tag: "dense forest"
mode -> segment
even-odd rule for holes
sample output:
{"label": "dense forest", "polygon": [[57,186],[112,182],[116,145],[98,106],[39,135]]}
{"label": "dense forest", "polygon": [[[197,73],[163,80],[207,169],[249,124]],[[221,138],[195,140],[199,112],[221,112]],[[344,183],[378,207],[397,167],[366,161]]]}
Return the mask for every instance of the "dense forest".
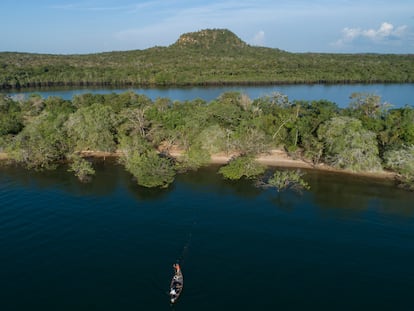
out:
{"label": "dense forest", "polygon": [[[266,167],[255,161],[255,156],[276,148],[283,148],[293,157],[301,158],[315,165],[323,163],[333,167],[357,172],[391,170],[396,173],[398,183],[408,189],[414,189],[414,110],[411,106],[395,109],[381,102],[381,98],[376,95],[356,93],[351,95],[348,108],[339,108],[335,103],[323,100],[315,101],[290,101],[285,95],[277,93],[252,100],[247,95],[237,92],[224,93],[216,99],[209,102],[198,99],[190,101],[172,101],[166,97],[152,100],[145,96],[131,92],[119,94],[99,95],[87,94],[75,96],[71,101],[56,97],[43,98],[35,94],[25,98],[14,98],[4,95],[0,96],[0,151],[7,155],[8,163],[17,163],[36,170],[52,169],[65,162],[80,180],[88,180],[94,173],[92,162],[83,156],[85,151],[118,152],[119,161],[136,179],[139,185],[147,187],[166,187],[172,183],[176,174],[188,170],[194,170],[209,163],[211,154],[224,153],[236,156],[218,171],[227,179],[254,178],[265,176]],[[306,186],[298,173],[289,175],[277,172],[264,182],[280,189],[291,184]],[[182,156],[174,158],[170,153],[173,147],[182,150]]]}
{"label": "dense forest", "polygon": [[111,86],[165,86],[239,84],[313,83],[362,83],[386,82],[410,83],[414,82],[414,55],[348,54],[292,53],[276,49],[252,46],[245,43],[229,30],[215,29],[184,34],[173,44],[167,47],[155,47],[147,49],[122,52],[112,52],[82,55],[58,55],[5,52],[0,53],[0,88],[24,88],[29,87],[102,85]]}

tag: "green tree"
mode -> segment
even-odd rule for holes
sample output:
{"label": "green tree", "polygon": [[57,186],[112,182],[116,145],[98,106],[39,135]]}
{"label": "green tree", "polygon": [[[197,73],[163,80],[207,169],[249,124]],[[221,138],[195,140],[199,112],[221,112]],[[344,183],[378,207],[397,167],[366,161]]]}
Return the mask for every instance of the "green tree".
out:
{"label": "green tree", "polygon": [[385,166],[397,172],[398,174],[397,179],[402,187],[406,188],[410,190],[414,190],[414,145],[409,146],[405,146],[402,148],[395,150],[390,150],[384,153],[384,158]]}
{"label": "green tree", "polygon": [[331,118],[338,115],[339,109],[336,104],[325,100],[307,102],[306,101],[294,103],[300,107],[298,116],[293,123],[297,131],[297,143],[303,150],[303,156],[316,164],[319,162],[323,151],[323,145],[317,138],[317,131],[320,125]]}
{"label": "green tree", "polygon": [[361,121],[357,119],[346,117],[334,117],[320,126],[318,130],[318,137],[324,144],[324,157],[327,163],[337,168],[344,169],[348,169],[354,171],[373,171],[381,169],[380,160],[378,156],[378,147],[375,133],[374,133],[363,128]]}
{"label": "green tree", "polygon": [[177,169],[182,172],[189,170],[196,170],[201,167],[206,165],[210,162],[211,158],[209,153],[199,144],[192,144],[184,153],[179,159],[177,165]]}
{"label": "green tree", "polygon": [[141,109],[145,109],[144,116],[146,124],[146,129],[145,135],[147,140],[151,142],[153,146],[158,146],[162,144],[166,145],[167,144],[171,145],[175,143],[177,139],[177,135],[174,131],[175,128],[174,121],[170,121],[170,108],[172,104],[171,100],[167,98],[157,98],[154,102],[149,105],[145,105]]}
{"label": "green tree", "polygon": [[232,136],[233,140],[233,144],[236,150],[243,154],[248,154],[255,155],[264,152],[268,150],[268,144],[265,133],[261,130],[247,123],[243,122],[235,131]]}
{"label": "green tree", "polygon": [[80,108],[76,112],[71,115],[66,123],[66,126],[69,137],[71,139],[76,151],[92,150],[97,151],[113,151],[116,149],[115,136],[118,119],[111,107],[100,104],[92,104],[92,105]]}
{"label": "green tree", "polygon": [[150,129],[150,122],[146,116],[146,112],[149,108],[149,105],[141,108],[126,108],[121,111],[121,118],[123,122],[119,127],[118,132],[123,132],[129,135],[140,135],[144,140],[148,136]]}
{"label": "green tree", "polygon": [[76,154],[72,154],[69,158],[70,161],[69,166],[69,171],[74,172],[75,176],[82,182],[88,182],[92,179],[91,178],[95,173],[95,171],[91,163],[85,159]]}
{"label": "green tree", "polygon": [[276,188],[278,192],[285,190],[290,189],[297,191],[300,191],[304,189],[309,190],[310,188],[309,184],[303,179],[303,173],[298,170],[277,170],[269,180],[263,186],[268,187]]}
{"label": "green tree", "polygon": [[197,137],[194,143],[201,145],[201,148],[210,154],[214,154],[226,151],[227,153],[230,148],[229,136],[225,130],[220,125],[216,124],[212,124],[201,131]]}
{"label": "green tree", "polygon": [[266,169],[266,167],[256,161],[253,156],[239,156],[239,157],[232,159],[227,165],[220,168],[219,173],[223,175],[226,179],[235,180],[241,179],[243,177],[248,179],[252,179],[264,173]]}
{"label": "green tree", "polygon": [[279,93],[275,93],[270,96],[261,98],[260,100],[255,102],[261,113],[260,117],[256,119],[261,121],[261,127],[266,134],[270,136],[272,145],[276,147],[283,146],[289,151],[296,152],[300,142],[300,136],[298,119],[301,115],[302,106],[302,102],[291,103],[286,95]]}
{"label": "green tree", "polygon": [[228,128],[232,130],[238,126],[242,118],[243,111],[241,107],[238,103],[238,93],[234,94],[224,93],[218,99],[211,102],[208,106],[208,110],[209,114],[214,121],[224,128]]}
{"label": "green tree", "polygon": [[23,164],[29,168],[42,169],[51,169],[55,167],[59,160],[63,160],[70,149],[64,126],[64,124],[67,119],[67,115],[63,114],[56,115],[50,112],[44,111],[37,117],[30,122],[13,140],[11,144],[6,150],[12,159]]}
{"label": "green tree", "polygon": [[168,158],[164,157],[153,150],[149,150],[143,153],[137,152],[133,152],[122,158],[122,162],[127,170],[136,178],[138,185],[150,188],[157,187],[166,188],[174,181],[175,173],[174,167],[172,161]]}
{"label": "green tree", "polygon": [[23,116],[22,118],[21,108],[19,103],[14,101],[9,97],[0,95],[0,137],[7,135],[14,135],[18,133],[22,130],[23,126]]}
{"label": "green tree", "polygon": [[345,110],[345,114],[351,117],[358,118],[362,123],[365,128],[378,134],[383,128],[383,117],[386,113],[390,105],[386,103],[381,102],[381,97],[377,95],[370,94],[364,93],[354,93],[350,96],[351,100],[348,109]]}
{"label": "green tree", "polygon": [[263,131],[267,137],[267,141],[271,146],[276,147],[284,146],[286,144],[288,137],[288,128],[287,124],[292,121],[289,109],[290,103],[287,96],[279,93],[277,93],[270,97],[268,96],[259,98],[254,101],[254,105],[260,109],[260,114],[256,117],[254,119],[255,126]]}
{"label": "green tree", "polygon": [[167,107],[159,106],[156,110],[152,109],[150,118],[154,125],[152,129],[151,138],[159,142],[161,137],[171,145],[174,144],[179,146],[185,150],[187,150],[195,141],[200,132],[205,128],[207,124],[206,103],[201,100],[194,100],[192,101],[181,102],[177,101]]}
{"label": "green tree", "polygon": [[26,117],[30,117],[37,116],[42,112],[45,106],[45,104],[44,100],[41,96],[40,94],[34,94],[31,94],[27,100],[23,102],[22,109],[25,113]]}
{"label": "green tree", "polygon": [[175,173],[174,163],[171,159],[153,149],[153,147],[141,130],[140,122],[137,122],[138,126],[133,128],[138,129],[131,132],[129,126],[125,127],[129,130],[121,130],[118,137],[119,143],[118,147],[122,151],[122,155],[120,159],[120,163],[123,164],[127,171],[131,173],[136,179],[139,185],[150,188],[155,187],[160,187],[164,188],[169,186],[174,181]]}
{"label": "green tree", "polygon": [[383,124],[384,122],[383,130],[380,131],[378,135],[378,139],[382,150],[384,151],[401,148],[405,145],[414,145],[414,108],[408,106],[398,109],[394,109],[390,110],[385,114]]}
{"label": "green tree", "polygon": [[184,149],[184,150],[188,150],[195,142],[198,136],[203,129],[207,126],[208,122],[207,123],[208,116],[207,111],[207,107],[205,102],[201,100],[194,100],[190,102],[178,103],[172,107],[172,111],[178,114],[180,116],[176,119],[179,119],[175,127],[175,130],[177,134],[178,142]]}
{"label": "green tree", "polygon": [[378,118],[389,108],[389,104],[381,102],[381,97],[377,95],[366,93],[352,93],[350,97],[351,101],[349,105],[349,109],[355,113],[352,113],[356,116],[363,116],[374,119]]}

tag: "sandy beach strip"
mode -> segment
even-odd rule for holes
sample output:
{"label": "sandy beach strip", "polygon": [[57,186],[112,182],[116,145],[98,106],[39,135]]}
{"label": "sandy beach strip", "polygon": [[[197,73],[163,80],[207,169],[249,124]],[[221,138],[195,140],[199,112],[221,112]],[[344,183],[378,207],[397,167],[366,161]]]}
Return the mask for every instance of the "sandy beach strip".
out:
{"label": "sandy beach strip", "polygon": [[[327,171],[335,173],[369,177],[385,179],[394,179],[397,173],[388,171],[364,172],[357,172],[339,169],[337,169],[325,164],[320,164],[314,165],[303,160],[290,157],[286,151],[279,149],[274,149],[259,155],[255,158],[258,162],[271,167],[299,168],[314,170]],[[84,157],[103,158],[116,158],[122,156],[122,150],[118,150],[115,152],[91,151],[83,151],[79,154]],[[235,153],[220,153],[211,155],[210,164],[224,165],[226,164],[232,159],[240,154]],[[178,159],[182,156],[183,151],[176,148],[171,148],[167,153],[172,157]],[[0,152],[0,160],[9,160],[7,153]]]}
{"label": "sandy beach strip", "polygon": [[[342,174],[346,174],[384,179],[395,179],[396,173],[388,171],[362,172],[356,172],[348,170],[337,169],[325,164],[320,164],[314,165],[301,159],[293,159],[286,151],[279,149],[274,149],[266,153],[260,154],[255,158],[258,162],[271,167],[278,167],[304,169],[326,171]],[[232,154],[220,153],[218,154],[211,155],[211,159],[210,163],[213,164],[223,165],[228,163],[232,158],[239,155],[235,153]],[[183,155],[179,149],[172,149],[169,153],[172,157],[177,158]]]}

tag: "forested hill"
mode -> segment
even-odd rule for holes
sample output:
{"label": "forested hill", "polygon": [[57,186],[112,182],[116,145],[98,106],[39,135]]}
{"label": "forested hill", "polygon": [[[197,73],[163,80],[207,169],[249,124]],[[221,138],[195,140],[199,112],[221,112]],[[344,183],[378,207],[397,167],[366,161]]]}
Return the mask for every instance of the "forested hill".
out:
{"label": "forested hill", "polygon": [[249,46],[229,30],[211,29],[181,35],[175,43],[167,47],[155,47],[143,50],[77,55],[60,55],[7,52],[0,53],[0,88],[14,88],[56,86],[110,85],[117,86],[156,86],[173,85],[177,86],[190,85],[305,83],[356,83],[393,82],[410,83],[414,82],[414,55],[350,54],[291,53],[277,49]]}

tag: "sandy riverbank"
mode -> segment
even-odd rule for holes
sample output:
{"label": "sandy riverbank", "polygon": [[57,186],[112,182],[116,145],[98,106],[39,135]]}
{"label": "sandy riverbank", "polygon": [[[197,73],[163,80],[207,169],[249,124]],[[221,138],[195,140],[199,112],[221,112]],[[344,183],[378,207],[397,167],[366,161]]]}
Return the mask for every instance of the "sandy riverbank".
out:
{"label": "sandy riverbank", "polygon": [[[311,168],[313,166],[301,160],[296,160],[289,157],[287,153],[282,150],[272,150],[267,153],[259,155],[256,159],[260,163],[271,166],[291,167],[298,168]],[[232,158],[239,155],[235,153],[229,154],[224,153],[215,154],[211,155],[211,164],[225,164],[229,162]],[[181,156],[182,152],[178,150],[170,150],[169,154],[174,158],[178,158]]]}
{"label": "sandy riverbank", "polygon": [[[284,150],[275,149],[263,154],[262,154],[257,157],[257,161],[266,165],[275,167],[298,168],[311,169],[316,170],[327,171],[344,174],[350,174],[360,176],[372,177],[373,178],[394,179],[396,175],[394,172],[385,171],[373,172],[355,172],[336,169],[325,164],[313,165],[300,159],[294,159],[287,154]],[[81,156],[90,157],[103,158],[118,157],[122,155],[122,151],[119,150],[115,152],[89,151],[83,151]],[[228,163],[232,157],[237,156],[237,154],[218,153],[211,156],[211,164],[217,164],[222,165]],[[179,158],[183,152],[175,148],[169,149],[169,154],[175,158]],[[7,160],[8,158],[7,153],[0,153],[0,160]]]}
{"label": "sandy riverbank", "polygon": [[[300,168],[332,172],[344,174],[349,174],[353,175],[370,177],[374,178],[389,179],[394,179],[396,174],[393,172],[386,171],[368,172],[356,172],[345,170],[336,169],[325,164],[314,165],[300,159],[294,159],[287,154],[284,150],[276,149],[260,155],[256,158],[258,162],[272,167]],[[229,154],[222,153],[218,154],[211,155],[211,164],[225,164],[230,161],[232,157],[237,156],[237,154]],[[182,154],[179,150],[173,149],[168,153],[175,158],[179,158]]]}

